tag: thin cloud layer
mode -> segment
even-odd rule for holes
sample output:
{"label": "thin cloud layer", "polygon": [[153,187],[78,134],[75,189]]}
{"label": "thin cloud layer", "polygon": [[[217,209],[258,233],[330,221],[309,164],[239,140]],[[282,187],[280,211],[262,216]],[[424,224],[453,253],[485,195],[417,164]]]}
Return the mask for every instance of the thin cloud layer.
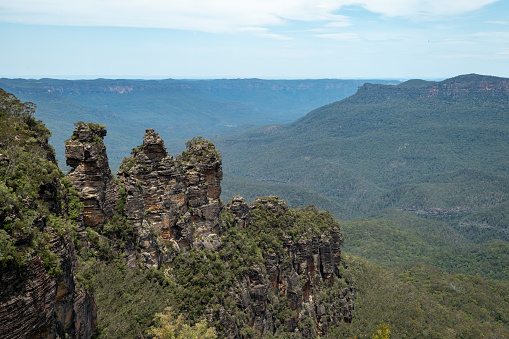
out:
{"label": "thin cloud layer", "polygon": [[326,34],[319,34],[315,35],[316,37],[330,39],[337,41],[351,41],[360,40],[360,38],[357,34],[353,33],[328,33]]}
{"label": "thin cloud layer", "polygon": [[236,31],[244,27],[276,26],[281,25],[290,20],[303,21],[324,21],[335,27],[345,27],[349,25],[348,17],[337,13],[345,6],[358,6],[370,11],[389,17],[398,17],[421,18],[460,14],[478,9],[497,0],[326,0],[156,0],[15,0],[0,0],[0,20],[6,22],[47,25],[141,27],[178,29],[219,33]]}
{"label": "thin cloud layer", "polygon": [[413,0],[361,0],[362,7],[370,11],[382,14],[389,17],[395,17],[399,16],[420,19],[431,17],[450,16],[461,14],[476,10],[499,0]]}

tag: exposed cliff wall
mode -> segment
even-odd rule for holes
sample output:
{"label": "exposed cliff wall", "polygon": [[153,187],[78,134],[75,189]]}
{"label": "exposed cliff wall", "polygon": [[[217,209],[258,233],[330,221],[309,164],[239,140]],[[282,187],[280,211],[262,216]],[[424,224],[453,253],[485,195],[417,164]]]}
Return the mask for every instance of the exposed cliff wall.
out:
{"label": "exposed cliff wall", "polygon": [[[473,74],[469,74],[451,78],[438,82],[419,80],[410,80],[396,86],[367,83],[359,87],[359,92],[369,92],[371,98],[390,98],[401,97],[418,99],[419,98],[444,97],[451,97],[455,98],[462,97],[479,95],[484,96],[494,96],[505,97],[509,96],[509,80],[506,78]],[[364,100],[369,99],[369,97],[363,97]]]}
{"label": "exposed cliff wall", "polygon": [[62,273],[57,279],[51,277],[47,272],[40,257],[34,254],[26,261],[22,271],[11,266],[0,270],[0,281],[2,302],[0,302],[0,338],[7,338],[91,338],[95,327],[97,310],[93,295],[76,287],[75,277],[77,273],[77,259],[73,243],[68,234],[59,238],[54,232],[51,239],[51,250],[58,256]]}
{"label": "exposed cliff wall", "polygon": [[427,86],[424,96],[429,97],[434,97],[438,96],[443,97],[459,97],[469,95],[507,96],[509,96],[509,80],[505,78],[501,78],[492,76],[485,76],[474,74],[469,74],[448,79],[438,83]]}
{"label": "exposed cliff wall", "polygon": [[91,338],[95,326],[96,310],[94,296],[81,288],[77,288],[75,279],[78,269],[78,262],[71,234],[72,227],[69,216],[69,202],[67,192],[61,181],[62,174],[56,165],[53,149],[48,142],[50,132],[43,124],[32,117],[33,108],[31,104],[21,103],[14,97],[0,90],[0,274],[0,338]]}

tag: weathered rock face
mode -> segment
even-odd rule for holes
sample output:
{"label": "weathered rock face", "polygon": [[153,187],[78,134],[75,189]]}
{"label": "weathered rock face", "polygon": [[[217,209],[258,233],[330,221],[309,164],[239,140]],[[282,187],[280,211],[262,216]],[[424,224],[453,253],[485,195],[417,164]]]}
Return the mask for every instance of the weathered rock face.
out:
{"label": "weathered rock face", "polygon": [[220,232],[219,213],[222,207],[220,199],[220,182],[222,178],[221,161],[213,145],[206,140],[198,140],[188,145],[189,149],[176,159],[167,153],[163,141],[153,129],[147,129],[142,145],[132,151],[131,157],[124,160],[117,174],[119,179],[126,189],[126,212],[128,220],[133,223],[138,230],[139,242],[142,249],[142,260],[146,266],[157,267],[161,264],[170,261],[171,257],[165,244],[178,251],[192,247],[202,248],[206,247],[213,248],[219,245],[217,237]]}
{"label": "weathered rock face", "polygon": [[[58,257],[59,266],[62,271],[58,278],[53,278],[48,274],[40,257],[35,250],[31,250],[22,269],[17,268],[12,265],[0,268],[0,338],[91,338],[96,324],[96,306],[94,296],[83,289],[77,288],[75,279],[78,262],[74,245],[69,232],[59,237],[42,219],[38,221],[41,230],[50,237],[50,250]],[[45,188],[46,193],[42,196],[54,199],[57,188],[53,185]],[[60,209],[64,207],[65,199],[49,208],[57,214],[61,213]],[[24,239],[18,239],[23,244]]]}
{"label": "weathered rock face", "polygon": [[96,307],[94,297],[85,291],[76,288],[74,277],[77,272],[77,259],[71,238],[67,235],[62,237],[53,236],[52,249],[61,259],[62,274],[59,279],[53,279],[47,274],[42,261],[38,256],[34,256],[26,263],[25,268],[21,273],[15,269],[3,269],[0,274],[1,297],[4,301],[0,302],[0,338],[63,338],[67,336],[71,338],[90,338],[95,327],[96,317]]}
{"label": "weathered rock face", "polygon": [[114,184],[114,180],[109,167],[106,151],[103,141],[106,131],[103,126],[92,124],[82,124],[78,125],[71,138],[66,141],[66,163],[73,168],[67,177],[79,193],[81,202],[84,204],[84,218],[86,225],[95,229],[102,225],[116,213],[115,204],[119,197],[117,185]]}
{"label": "weathered rock face", "polygon": [[228,210],[232,212],[235,218],[234,222],[236,226],[241,227],[246,227],[251,220],[251,209],[248,205],[243,197],[236,196],[229,202],[228,206]]}
{"label": "weathered rock face", "polygon": [[[5,175],[2,179],[2,196],[7,203],[0,212],[0,338],[90,338],[95,328],[96,311],[95,300],[92,294],[76,286],[75,276],[78,272],[78,262],[74,244],[71,238],[68,191],[60,179],[61,173],[56,165],[53,148],[47,143],[50,133],[43,124],[27,115],[23,124],[15,124],[16,118],[7,122],[7,126],[13,124],[13,142],[9,145],[0,145],[2,151],[8,146],[17,153],[22,161],[10,163],[9,157],[0,157],[0,171]],[[4,166],[10,166],[16,170],[9,174]],[[6,102],[19,105],[13,97]],[[31,105],[21,104],[24,109],[30,109]]]}
{"label": "weathered rock face", "polygon": [[[241,293],[237,297],[237,304],[241,304],[248,315],[253,328],[260,333],[277,335],[278,331],[284,330],[292,332],[299,328],[302,337],[308,338],[326,334],[331,325],[338,322],[351,322],[354,305],[355,289],[343,279],[340,272],[341,266],[340,249],[343,239],[339,228],[334,228],[327,234],[293,242],[289,236],[286,240],[284,246],[285,256],[268,253],[264,255],[266,262],[265,267],[252,267],[246,279],[242,282]],[[225,208],[234,214],[237,226],[245,227],[252,222],[251,213],[258,208],[264,208],[276,214],[282,214],[288,209],[285,203],[274,198],[259,198],[253,204],[247,205],[242,197],[236,197]],[[282,295],[288,299],[290,309],[296,312],[296,317],[284,323],[277,319],[274,314],[274,310]],[[306,319],[311,319],[312,326],[302,326]],[[231,337],[237,337],[234,324]],[[323,292],[327,287],[327,293]]]}

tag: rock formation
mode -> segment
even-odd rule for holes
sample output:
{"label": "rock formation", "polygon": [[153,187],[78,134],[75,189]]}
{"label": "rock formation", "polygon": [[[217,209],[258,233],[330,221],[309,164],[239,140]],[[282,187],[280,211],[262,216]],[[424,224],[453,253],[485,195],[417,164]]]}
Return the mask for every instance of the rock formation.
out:
{"label": "rock formation", "polygon": [[[167,153],[163,141],[153,129],[147,129],[142,145],[132,150],[131,158],[125,158],[117,174],[120,184],[116,185],[110,170],[103,140],[107,130],[97,124],[78,124],[71,139],[66,141],[67,164],[74,168],[67,176],[76,189],[84,206],[84,217],[85,225],[97,230],[116,213],[116,203],[120,196],[120,186],[125,188],[125,212],[127,219],[134,227],[137,234],[136,242],[140,246],[142,263],[147,267],[158,267],[163,263],[171,261],[171,248],[177,252],[191,248],[216,248],[219,243],[217,237],[220,233],[219,213],[222,207],[220,198],[222,173],[220,157],[213,144],[198,137],[188,143],[188,150],[183,152],[176,160]],[[135,266],[131,252],[130,266]]]}
{"label": "rock formation", "polygon": [[109,166],[103,139],[106,134],[106,130],[103,126],[96,124],[87,124],[79,122],[71,138],[66,141],[66,164],[73,168],[67,176],[80,195],[80,199],[84,206],[84,217],[86,225],[94,229],[96,229],[103,225],[105,221],[112,218],[116,211],[115,204],[119,197],[118,192],[118,187],[114,184],[114,180]]}
{"label": "rock formation", "polygon": [[[249,228],[256,222],[256,216],[259,211],[290,220],[291,213],[285,203],[274,197],[260,198],[250,205],[242,197],[236,197],[226,206],[220,201],[222,173],[220,155],[210,141],[195,138],[186,144],[187,150],[175,158],[168,154],[163,141],[153,129],[147,129],[141,145],[133,149],[130,157],[124,159],[117,174],[118,180],[115,185],[108,167],[106,154],[102,138],[106,133],[104,129],[82,124],[78,126],[66,147],[67,163],[74,168],[68,175],[85,206],[85,225],[100,230],[101,226],[109,221],[114,214],[115,200],[124,201],[125,205],[117,213],[122,213],[134,231],[133,245],[128,248],[128,266],[135,267],[140,264],[146,267],[158,269],[161,265],[170,264],[180,252],[195,249],[222,250],[220,235],[230,227]],[[219,306],[215,311],[209,310],[209,317],[220,320],[229,337],[240,337],[240,327],[252,327],[256,332],[277,335],[280,331],[289,332],[299,331],[305,337],[313,337],[327,333],[331,324],[339,321],[350,322],[352,317],[354,290],[340,275],[342,236],[337,224],[331,222],[326,233],[309,236],[283,235],[287,232],[282,228],[282,251],[264,253],[262,261],[247,268],[247,273],[237,277],[235,285],[230,292],[236,306],[242,310],[244,320],[238,320],[232,310]],[[294,316],[287,317],[282,324],[277,308],[282,303],[288,306]],[[307,321],[308,326],[301,325]],[[230,223],[224,221],[229,218]]]}
{"label": "rock formation", "polygon": [[219,198],[221,193],[220,182],[222,178],[221,160],[213,144],[205,140],[197,139],[188,143],[188,150],[176,159],[167,153],[163,141],[153,129],[147,129],[142,145],[133,150],[130,158],[125,158],[117,174],[126,191],[126,213],[128,220],[137,227],[143,263],[149,267],[157,267],[170,259],[165,243],[177,251],[193,247],[200,248],[207,247],[211,249],[219,245],[217,237],[220,233],[219,213],[223,205]]}
{"label": "rock formation", "polygon": [[[328,234],[295,241],[288,236],[284,244],[284,255],[279,255],[275,253],[266,253],[266,267],[251,267],[247,277],[242,283],[242,291],[238,297],[237,303],[242,305],[246,312],[253,303],[254,311],[250,316],[250,321],[258,332],[276,335],[280,326],[289,331],[294,331],[300,322],[307,318],[312,319],[316,326],[311,328],[309,333],[303,333],[303,337],[313,337],[326,334],[330,325],[339,322],[351,322],[354,305],[355,289],[342,279],[339,269],[341,262],[341,256],[340,246],[344,242],[339,228],[333,228]],[[258,198],[254,203],[247,205],[242,197],[236,197],[226,206],[226,210],[232,212],[235,217],[235,222],[238,226],[247,227],[252,221],[252,212],[258,209],[265,209],[275,214],[285,214],[288,209],[285,202],[274,197]],[[296,311],[297,318],[280,325],[273,311],[277,293],[288,298],[290,310]],[[325,286],[329,288],[327,295],[323,294]],[[290,261],[284,260],[289,257]]]}

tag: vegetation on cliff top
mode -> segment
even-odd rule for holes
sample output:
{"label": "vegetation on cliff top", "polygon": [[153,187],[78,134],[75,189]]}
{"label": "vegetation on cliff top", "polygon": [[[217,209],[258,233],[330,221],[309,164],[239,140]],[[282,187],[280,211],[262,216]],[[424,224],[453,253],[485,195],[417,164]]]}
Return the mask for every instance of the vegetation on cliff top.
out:
{"label": "vegetation on cliff top", "polygon": [[[505,283],[496,283],[488,279],[464,275],[452,274],[423,265],[408,266],[399,270],[383,269],[361,258],[344,255],[343,275],[354,283],[357,290],[352,324],[340,323],[331,328],[327,338],[368,338],[382,324],[390,324],[391,338],[425,337],[436,338],[503,338],[509,336],[509,299],[509,285]],[[158,323],[155,313],[164,313],[164,308],[171,304],[175,316],[183,315],[185,324],[201,323],[205,317],[191,312],[209,307],[221,309],[222,304],[231,312],[226,321],[237,321],[242,323],[243,315],[233,301],[231,294],[223,292],[228,285],[218,285],[228,272],[223,272],[226,263],[208,250],[190,252],[181,258],[169,279],[162,274],[150,270],[130,271],[115,264],[103,265],[96,276],[96,293],[100,312],[98,326],[98,338],[136,338],[139,334]],[[273,305],[281,322],[295,316],[288,307],[287,300],[279,297],[279,304]],[[243,338],[256,338],[256,334],[246,327],[242,334]],[[221,333],[221,322],[213,321],[208,323]],[[293,338],[292,334],[283,331],[276,337]],[[264,338],[273,338],[265,334]]]}
{"label": "vegetation on cliff top", "polygon": [[202,163],[214,158],[219,161],[221,160],[221,154],[215,149],[215,145],[211,142],[207,140],[202,138],[202,136],[197,136],[186,142],[186,146],[187,150],[184,150],[177,158],[178,161],[192,163]]}
{"label": "vegetation on cliff top", "polygon": [[53,276],[59,275],[61,271],[59,267],[58,258],[50,249],[51,233],[62,237],[68,230],[70,225],[66,219],[65,190],[59,180],[62,175],[55,162],[53,148],[47,143],[51,133],[40,121],[36,121],[33,115],[36,106],[31,103],[23,103],[11,94],[0,89],[0,251],[0,267],[8,266],[23,267],[26,259],[35,255],[40,256],[48,273]]}

